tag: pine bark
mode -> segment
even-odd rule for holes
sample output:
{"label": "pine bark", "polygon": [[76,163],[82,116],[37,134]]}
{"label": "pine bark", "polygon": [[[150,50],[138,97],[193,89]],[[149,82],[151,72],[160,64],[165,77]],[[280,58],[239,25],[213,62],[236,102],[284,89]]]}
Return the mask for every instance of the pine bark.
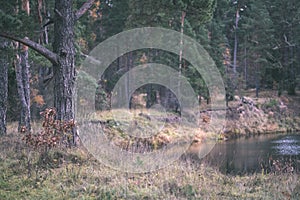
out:
{"label": "pine bark", "polygon": [[57,120],[65,120],[67,121],[75,118],[74,109],[74,105],[73,101],[75,81],[76,74],[75,67],[75,56],[74,37],[75,39],[74,30],[74,25],[76,20],[75,15],[73,11],[73,0],[56,0],[55,3],[54,33],[53,51],[58,55],[58,63],[54,64],[53,68],[54,74],[54,106],[57,110]]}
{"label": "pine bark", "polygon": [[[2,135],[6,134],[6,121],[7,105],[8,87],[8,62],[6,57],[5,56],[1,56],[0,63],[1,68],[0,73],[0,97],[1,95],[0,102],[0,135]],[[1,44],[1,49],[5,46]],[[3,44],[5,43],[4,41]],[[2,52],[3,54],[3,51]]]}
{"label": "pine bark", "polygon": [[30,66],[28,62],[28,47],[22,45],[22,48],[20,52],[17,56],[16,62],[15,64],[16,76],[18,93],[21,103],[21,111],[18,129],[20,132],[22,127],[25,127],[27,131],[30,131],[31,127],[30,120],[31,122],[30,103]]}

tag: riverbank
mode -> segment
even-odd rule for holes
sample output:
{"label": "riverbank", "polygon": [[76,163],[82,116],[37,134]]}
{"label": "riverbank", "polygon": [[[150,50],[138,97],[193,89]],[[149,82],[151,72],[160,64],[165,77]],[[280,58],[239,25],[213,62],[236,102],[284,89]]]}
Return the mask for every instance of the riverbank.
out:
{"label": "riverbank", "polygon": [[255,98],[254,92],[244,92],[244,95],[241,97],[235,97],[234,101],[229,102],[229,109],[227,110],[227,114],[226,125],[222,133],[223,137],[228,139],[242,136],[246,136],[259,134],[272,133],[279,133],[300,132],[300,95],[295,96],[283,95],[281,97],[277,97],[275,93],[270,91],[262,92],[261,93],[259,98]]}
{"label": "riverbank", "polygon": [[10,133],[6,136],[1,137],[0,150],[0,199],[298,199],[300,195],[300,188],[299,175],[294,173],[284,173],[277,171],[268,174],[262,173],[239,176],[225,175],[212,167],[202,163],[193,163],[192,160],[179,160],[164,168],[153,172],[137,174],[119,172],[105,166],[100,163],[96,160],[82,147],[74,148],[70,149],[60,148],[50,150],[47,155],[41,154],[36,150],[28,148],[21,139],[19,134],[15,133]]}
{"label": "riverbank", "polygon": [[[255,98],[255,91],[249,90],[241,92],[241,96],[235,96],[233,101],[229,101],[227,109],[212,110],[209,105],[202,103],[198,112],[193,114],[199,118],[197,127],[193,127],[188,124],[183,123],[181,119],[177,114],[170,112],[161,112],[161,109],[155,110],[139,109],[131,111],[120,109],[113,112],[107,111],[96,112],[92,121],[93,124],[100,124],[105,131],[108,138],[121,148],[125,150],[136,148],[137,145],[144,150],[158,149],[161,147],[170,143],[176,143],[177,140],[192,141],[201,143],[208,138],[222,140],[226,140],[246,136],[263,134],[300,132],[300,94],[295,96],[291,96],[284,94],[279,98],[274,91],[262,91],[259,98]],[[225,125],[221,117],[226,115]],[[216,121],[212,122],[212,115]],[[128,134],[124,135],[124,129]],[[135,136],[142,138],[137,140]],[[213,126],[223,124],[217,127]],[[220,119],[220,123],[216,120]]]}

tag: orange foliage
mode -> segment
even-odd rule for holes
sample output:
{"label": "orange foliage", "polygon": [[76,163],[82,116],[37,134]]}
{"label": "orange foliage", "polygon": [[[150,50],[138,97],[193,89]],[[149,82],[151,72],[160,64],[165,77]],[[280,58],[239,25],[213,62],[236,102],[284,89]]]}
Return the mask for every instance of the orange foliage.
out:
{"label": "orange foliage", "polygon": [[37,104],[37,105],[41,106],[45,105],[44,99],[42,95],[37,95],[33,97],[32,102]]}
{"label": "orange foliage", "polygon": [[37,83],[39,79],[38,76],[39,75],[36,75],[32,76],[30,80],[30,84]]}
{"label": "orange foliage", "polygon": [[140,62],[144,64],[145,63],[149,60],[148,59],[145,53],[144,52],[140,59]]}
{"label": "orange foliage", "polygon": [[38,94],[39,92],[39,90],[35,89],[31,89],[31,104],[34,103],[35,103],[39,106],[41,106],[45,105],[45,102],[43,96]]}
{"label": "orange foliage", "polygon": [[224,65],[229,66],[231,63],[231,56],[230,49],[227,47],[226,47],[223,53],[223,59],[224,57],[223,63]]}
{"label": "orange foliage", "polygon": [[101,18],[102,16],[100,12],[99,13],[100,7],[100,2],[99,0],[94,3],[94,8],[89,11],[90,15],[90,17],[94,20],[98,19],[96,18]]}

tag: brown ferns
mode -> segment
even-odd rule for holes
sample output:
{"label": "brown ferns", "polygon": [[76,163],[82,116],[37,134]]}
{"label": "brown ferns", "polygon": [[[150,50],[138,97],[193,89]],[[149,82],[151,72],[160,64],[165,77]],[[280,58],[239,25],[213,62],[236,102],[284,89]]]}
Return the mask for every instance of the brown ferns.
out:
{"label": "brown ferns", "polygon": [[27,144],[34,147],[35,148],[52,148],[57,146],[62,143],[67,141],[68,142],[72,139],[73,135],[72,132],[75,126],[75,124],[74,120],[66,121],[55,120],[56,113],[56,109],[54,108],[48,108],[44,110],[46,111],[40,113],[43,117],[42,125],[43,129],[43,130],[35,134],[31,132],[28,132],[25,127],[21,127],[21,133],[25,134],[23,138],[23,139],[26,143]]}

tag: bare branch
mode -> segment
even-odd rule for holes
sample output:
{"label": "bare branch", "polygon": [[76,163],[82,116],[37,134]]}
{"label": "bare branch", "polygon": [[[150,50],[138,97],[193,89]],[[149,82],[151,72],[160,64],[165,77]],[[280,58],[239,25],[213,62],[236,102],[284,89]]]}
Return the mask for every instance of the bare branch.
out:
{"label": "bare branch", "polygon": [[63,17],[59,10],[55,9],[54,11],[59,17],[63,18]]}
{"label": "bare branch", "polygon": [[42,26],[42,30],[43,29],[47,26],[54,23],[54,22],[51,18],[47,23]]}
{"label": "bare branch", "polygon": [[46,58],[52,63],[54,64],[58,64],[58,56],[54,53],[45,47],[31,40],[26,38],[22,39],[12,35],[5,33],[1,33],[0,31],[0,37],[2,37],[19,42],[27,46],[36,51],[42,55]]}
{"label": "bare branch", "polygon": [[96,0],[87,0],[76,13],[75,16],[77,21],[83,14],[85,14],[88,9],[92,6],[95,1]]}
{"label": "bare branch", "polygon": [[296,44],[291,44],[288,40],[286,35],[284,34],[283,36],[286,44],[290,47],[296,46],[294,45]]}

